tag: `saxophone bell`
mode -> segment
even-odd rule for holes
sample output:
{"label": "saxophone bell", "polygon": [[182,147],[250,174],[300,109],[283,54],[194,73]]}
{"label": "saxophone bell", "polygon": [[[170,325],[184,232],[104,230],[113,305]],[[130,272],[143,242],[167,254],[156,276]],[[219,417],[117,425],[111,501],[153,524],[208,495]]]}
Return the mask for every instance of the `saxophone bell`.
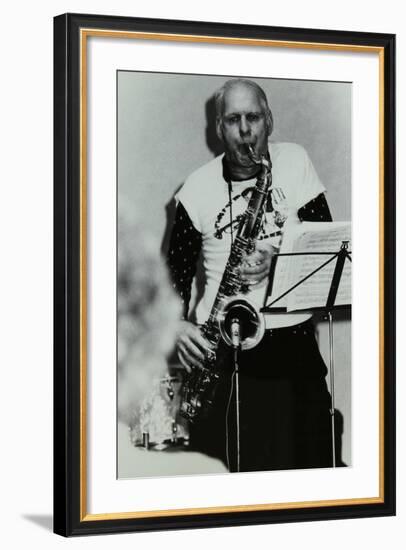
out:
{"label": "saxophone bell", "polygon": [[233,332],[233,323],[237,320],[239,324],[239,338],[240,344],[239,346],[241,350],[248,350],[256,346],[261,340],[265,331],[265,322],[263,314],[259,312],[258,308],[249,300],[244,296],[233,296],[225,303],[218,317],[218,324],[221,336],[227,345],[233,347],[234,343]]}

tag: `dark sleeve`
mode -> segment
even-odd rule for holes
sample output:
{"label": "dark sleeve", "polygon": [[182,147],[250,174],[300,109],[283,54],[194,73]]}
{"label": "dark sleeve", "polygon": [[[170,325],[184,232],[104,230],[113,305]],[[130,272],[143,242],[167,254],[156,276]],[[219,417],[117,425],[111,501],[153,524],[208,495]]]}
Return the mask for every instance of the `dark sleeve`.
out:
{"label": "dark sleeve", "polygon": [[171,235],[170,240],[167,258],[167,262],[173,286],[175,290],[182,300],[183,308],[183,318],[187,319],[193,278],[196,272],[197,263],[201,249],[202,243],[202,236],[200,232],[196,230],[187,212],[180,201],[177,207],[174,224]]}
{"label": "dark sleeve", "polygon": [[301,222],[302,221],[318,222],[323,221],[332,221],[332,218],[327,201],[324,193],[320,193],[315,199],[313,199],[300,208],[298,212],[298,216]]}

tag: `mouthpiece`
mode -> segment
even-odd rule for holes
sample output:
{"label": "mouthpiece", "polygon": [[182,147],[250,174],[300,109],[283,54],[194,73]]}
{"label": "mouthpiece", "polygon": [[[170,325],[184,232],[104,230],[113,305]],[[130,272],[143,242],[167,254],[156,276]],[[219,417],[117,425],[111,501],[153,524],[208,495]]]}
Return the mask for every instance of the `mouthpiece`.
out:
{"label": "mouthpiece", "polygon": [[254,163],[258,165],[263,165],[268,171],[272,166],[272,165],[265,155],[261,155],[259,158],[256,154],[254,148],[251,144],[246,144],[247,153],[250,158],[250,160]]}
{"label": "mouthpiece", "polygon": [[247,150],[247,153],[251,160],[256,164],[260,164],[261,162],[260,158],[259,160],[252,145],[250,144],[246,144],[245,146]]}

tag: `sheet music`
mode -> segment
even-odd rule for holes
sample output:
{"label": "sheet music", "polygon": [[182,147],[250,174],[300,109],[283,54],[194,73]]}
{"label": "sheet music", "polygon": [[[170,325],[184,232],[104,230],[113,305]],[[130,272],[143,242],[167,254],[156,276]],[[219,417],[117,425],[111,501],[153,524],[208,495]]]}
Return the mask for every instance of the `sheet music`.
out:
{"label": "sheet music", "polygon": [[[351,252],[351,222],[303,222],[286,228],[281,247],[280,253],[317,252],[332,252],[331,256],[327,255],[307,255],[278,257],[273,281],[272,294],[267,300],[268,304],[286,292],[290,288],[327,262],[335,253],[339,251],[343,241],[349,241],[347,250]],[[273,307],[286,307],[288,312],[298,310],[325,306],[330,289],[333,274],[336,263],[336,259],[326,265],[298,286],[283,298],[275,303]],[[351,303],[351,262],[346,260],[336,298],[335,305],[345,305]]]}

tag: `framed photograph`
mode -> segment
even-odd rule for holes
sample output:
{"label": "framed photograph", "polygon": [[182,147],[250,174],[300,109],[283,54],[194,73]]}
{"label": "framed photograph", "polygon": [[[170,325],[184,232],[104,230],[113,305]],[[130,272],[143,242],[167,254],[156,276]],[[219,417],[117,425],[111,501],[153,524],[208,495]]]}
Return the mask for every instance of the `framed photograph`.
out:
{"label": "framed photograph", "polygon": [[54,532],[62,536],[395,515],[395,35],[385,34],[66,14],[54,19]]}

